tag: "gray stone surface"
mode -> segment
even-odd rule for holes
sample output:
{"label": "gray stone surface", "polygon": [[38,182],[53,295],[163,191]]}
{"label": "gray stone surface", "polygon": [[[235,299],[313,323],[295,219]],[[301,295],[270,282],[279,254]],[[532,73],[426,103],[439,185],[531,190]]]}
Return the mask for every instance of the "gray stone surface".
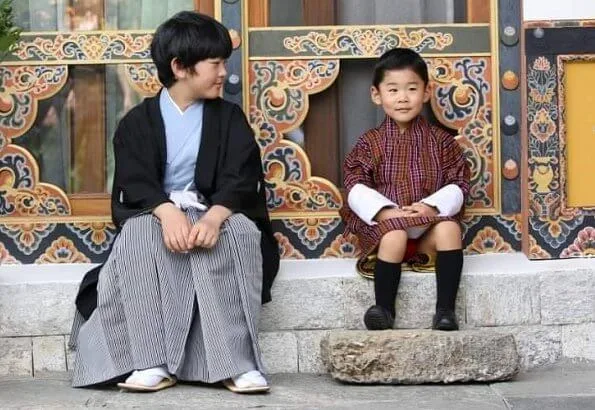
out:
{"label": "gray stone surface", "polygon": [[513,381],[493,384],[492,388],[504,397],[522,397],[529,398],[562,396],[573,396],[577,395],[586,396],[591,396],[594,404],[595,402],[595,364],[578,364],[570,363],[566,361],[553,366],[548,367],[519,374]]}
{"label": "gray stone surface", "polygon": [[562,327],[562,353],[565,358],[576,358],[595,361],[595,323],[587,323],[589,324],[575,325],[571,325]]}
{"label": "gray stone surface", "polygon": [[[436,299],[436,292],[435,275],[430,273],[403,272],[397,296],[396,307],[395,329],[417,329],[430,328],[435,309]],[[344,303],[345,309],[345,321],[347,329],[365,329],[363,318],[365,312],[374,302],[374,296],[373,281],[357,277],[345,281],[345,291],[346,299]],[[465,328],[465,308],[464,287],[461,285],[457,298],[456,312],[461,327]]]}
{"label": "gray stone surface", "polygon": [[345,329],[366,329],[363,320],[363,315],[368,308],[374,303],[374,289],[372,280],[367,280],[358,276],[344,280],[344,290],[345,298],[343,303],[345,319]]}
{"label": "gray stone surface", "polygon": [[298,349],[296,336],[290,332],[264,332],[259,334],[259,343],[265,368],[268,374],[283,373],[294,373],[298,372]]}
{"label": "gray stone surface", "polygon": [[506,382],[491,385],[493,391],[502,396],[510,408],[528,410],[560,409],[569,410],[582,410],[595,408],[595,383],[595,365],[581,366],[561,363],[557,366],[521,374],[512,382]]}
{"label": "gray stone surface", "polygon": [[13,336],[38,336],[57,335],[69,333],[74,313],[74,300],[78,287],[78,283],[72,282],[39,282],[28,284],[22,284],[0,285],[0,292],[0,337]]}
{"label": "gray stone surface", "polygon": [[272,331],[300,329],[305,330],[339,328],[345,326],[342,304],[345,297],[343,290],[342,277],[329,277],[327,278],[280,280],[273,285],[272,295],[273,301],[263,306],[260,325],[260,329],[264,331]]}
{"label": "gray stone surface", "polygon": [[30,337],[19,337],[17,338],[0,338],[0,376],[16,376],[21,375],[28,376],[32,375],[32,342]]}
{"label": "gray stone surface", "polygon": [[[518,327],[513,332],[517,345],[517,350],[521,358],[521,368],[525,370],[552,364],[559,360],[562,355],[561,329],[558,327],[552,327],[537,326],[533,327]],[[506,332],[506,328],[501,330]]]}
{"label": "gray stone surface", "polygon": [[[557,325],[548,323],[582,321],[595,316],[595,258],[530,262],[522,254],[471,256],[465,258],[465,271],[457,305],[461,329],[487,326],[517,335],[517,344],[523,369],[528,369],[553,363],[563,357],[595,360],[593,321],[568,325]],[[320,371],[320,361],[316,339],[328,329],[363,329],[363,313],[374,301],[372,281],[363,279],[354,272],[354,260],[318,260],[314,261],[283,261],[282,268],[273,290],[274,302],[264,307],[261,328],[273,333],[294,332],[293,336],[284,335],[278,342],[288,347],[290,353],[275,352],[276,344],[271,342],[265,346],[265,353],[283,358],[275,371]],[[0,282],[0,336],[38,336],[61,335],[69,333],[74,306],[72,302],[82,275],[90,267],[79,265],[57,266],[30,266],[12,268],[1,266]],[[435,294],[435,275],[405,272],[397,300],[397,328],[426,328],[430,326]],[[0,363],[0,374],[7,374],[18,360],[4,342],[0,347],[0,358],[8,357]],[[67,352],[67,368],[72,368],[72,352]],[[269,359],[274,367],[279,359]],[[26,355],[31,358],[33,354],[31,347]],[[32,370],[28,368],[21,374],[29,374]]]}
{"label": "gray stone surface", "polygon": [[128,408],[223,409],[234,408],[301,409],[372,409],[376,410],[413,409],[477,410],[490,409],[534,409],[590,409],[595,401],[595,365],[580,367],[559,367],[518,375],[514,381],[489,384],[411,385],[390,386],[376,385],[353,385],[336,382],[329,376],[299,374],[285,375],[272,375],[271,380],[272,392],[265,395],[240,395],[231,393],[220,386],[207,386],[199,384],[179,384],[173,388],[154,394],[121,393],[116,388],[88,389],[74,389],[70,387],[67,373],[50,375],[43,378],[0,378],[0,407],[9,409],[54,408],[75,409],[93,407],[113,408],[117,409]]}
{"label": "gray stone surface", "polygon": [[465,291],[467,323],[472,326],[499,326],[540,324],[540,316],[539,282],[537,275],[510,273],[512,274],[476,274],[463,276]]}
{"label": "gray stone surface", "polygon": [[64,336],[46,336],[42,337],[32,337],[33,347],[33,366],[34,374],[45,372],[60,371],[66,371],[66,358],[64,340]]}
{"label": "gray stone surface", "polygon": [[590,270],[579,270],[575,272],[554,272],[541,274],[540,283],[541,320],[542,324],[564,324],[590,322],[595,320],[594,303],[595,305],[595,275]]}
{"label": "gray stone surface", "polygon": [[321,353],[321,341],[331,331],[326,331],[299,331],[295,333],[298,341],[298,355],[299,373],[326,373],[326,369],[322,360]]}
{"label": "gray stone surface", "polygon": [[370,332],[364,331],[333,331],[322,342],[322,356],[332,376],[341,381],[355,383],[414,384],[423,383],[448,383],[466,381],[482,381],[505,380],[512,378],[519,371],[519,360],[513,336],[480,330],[452,332],[440,332],[423,330],[413,331],[394,331]]}
{"label": "gray stone surface", "polygon": [[[431,328],[432,320],[435,312],[436,300],[436,281],[434,273],[420,273],[408,272],[403,274],[397,295],[395,328],[402,329],[418,329]],[[457,296],[456,311],[457,317],[460,324],[464,326],[465,318],[464,292],[463,286],[460,286]]]}
{"label": "gray stone surface", "polygon": [[499,395],[492,391],[489,385],[410,386],[369,386],[347,385],[335,382],[328,375],[272,375],[271,380],[271,393],[264,395],[241,395],[232,393],[220,386],[207,386],[199,384],[182,384],[155,394],[139,394],[119,392],[117,388],[91,389],[72,389],[65,377],[21,380],[0,380],[0,401],[2,408],[54,408],[75,409],[92,407],[96,408],[179,409],[219,409],[242,408],[291,409],[367,409],[382,410],[407,409],[482,410],[507,408]]}
{"label": "gray stone surface", "polygon": [[510,397],[505,399],[510,409],[535,410],[586,410],[593,409],[593,402],[595,397],[591,396],[582,396],[560,395],[562,396],[548,397],[550,396],[537,398],[533,397]]}
{"label": "gray stone surface", "polygon": [[520,357],[521,370],[529,370],[537,367],[550,365],[561,359],[562,355],[562,332],[560,326],[538,326],[523,326],[511,327],[483,328],[487,331],[492,331],[499,334],[512,334],[515,339],[518,353]]}

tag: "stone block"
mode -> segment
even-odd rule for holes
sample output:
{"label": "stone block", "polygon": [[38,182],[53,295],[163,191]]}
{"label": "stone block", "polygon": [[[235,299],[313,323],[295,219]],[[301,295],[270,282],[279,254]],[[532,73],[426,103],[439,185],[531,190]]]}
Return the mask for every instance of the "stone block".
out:
{"label": "stone block", "polygon": [[[437,289],[436,288],[436,281],[434,273],[405,273],[402,277],[397,296],[396,307],[396,314],[395,327],[399,329],[418,329],[431,328],[432,320],[435,313]],[[456,314],[460,325],[464,325],[465,319],[464,289],[461,284],[457,295],[456,308]]]}
{"label": "stone block", "polygon": [[514,333],[517,344],[517,349],[521,358],[521,369],[528,370],[542,366],[553,364],[561,358],[562,350],[561,335],[561,331],[559,327],[545,327],[540,326],[536,327],[526,327],[520,328]]}
{"label": "stone block", "polygon": [[327,277],[326,278],[304,279],[293,278],[288,280],[280,280],[275,283],[272,292],[273,301],[263,306],[260,324],[260,330],[265,331],[327,329],[344,327],[344,320],[343,305],[345,296],[343,292],[342,277]]}
{"label": "stone block", "polygon": [[372,280],[368,280],[360,277],[356,277],[344,280],[344,289],[345,299],[343,304],[345,313],[345,329],[365,329],[363,318],[365,311],[375,302],[374,295],[374,284]]}
{"label": "stone block", "polygon": [[542,366],[550,365],[558,361],[562,355],[562,335],[560,326],[519,326],[517,327],[511,327],[491,328],[492,331],[501,334],[512,334],[515,338],[517,348],[520,358],[521,370],[528,370]]}
{"label": "stone block", "polygon": [[332,376],[340,381],[355,383],[408,384],[508,380],[515,376],[519,369],[519,359],[513,335],[509,334],[499,334],[489,331],[479,330],[452,332],[392,330],[379,332],[355,331],[333,331],[322,341],[322,356]]}
{"label": "stone block", "polygon": [[595,285],[594,287],[595,276],[592,271],[586,270],[578,270],[575,272],[554,272],[542,274],[540,278],[541,316],[541,324],[565,324],[590,322],[595,320]]}
{"label": "stone block", "polygon": [[562,353],[564,357],[571,358],[575,358],[595,361],[595,323],[588,323],[586,324],[564,326],[562,329]]}
{"label": "stone block", "polygon": [[268,374],[283,373],[298,373],[298,349],[296,336],[290,332],[264,332],[259,334],[259,344],[261,349],[265,370]]}
{"label": "stone block", "polygon": [[32,342],[30,337],[20,337],[16,338],[0,338],[0,376],[32,376],[33,367],[32,358]]}
{"label": "stone block", "polygon": [[321,353],[321,340],[328,335],[330,331],[299,331],[295,333],[298,343],[298,368],[300,373],[326,373],[327,371],[322,360]]}
{"label": "stone block", "polygon": [[467,323],[472,326],[503,326],[540,324],[540,316],[539,282],[537,275],[531,274],[472,274],[463,276],[465,292]]}
{"label": "stone block", "polygon": [[78,287],[78,283],[70,282],[59,282],[43,282],[27,284],[13,284],[0,286],[0,337],[15,336],[35,336],[62,335],[70,332],[74,310],[74,300]]}
{"label": "stone block", "polygon": [[[397,295],[396,308],[395,329],[409,329],[430,328],[435,311],[436,297],[436,290],[435,275],[431,273],[420,273],[404,272],[402,278]],[[360,278],[345,280],[345,321],[347,329],[365,329],[363,318],[364,314],[369,307],[375,303],[373,281]],[[460,326],[464,328],[465,318],[465,291],[461,285],[457,297],[456,311]]]}
{"label": "stone block", "polygon": [[64,336],[46,336],[42,337],[32,337],[33,347],[33,364],[34,374],[56,371],[66,371],[66,357],[64,340]]}

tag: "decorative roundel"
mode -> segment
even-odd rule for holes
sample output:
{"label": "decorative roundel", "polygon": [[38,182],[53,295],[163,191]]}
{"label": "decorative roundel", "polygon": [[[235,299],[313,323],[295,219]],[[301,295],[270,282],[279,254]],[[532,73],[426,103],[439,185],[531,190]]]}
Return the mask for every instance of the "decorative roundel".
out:
{"label": "decorative roundel", "polygon": [[519,170],[517,162],[512,159],[508,159],[504,164],[504,166],[502,172],[504,177],[508,180],[513,180],[517,178],[519,174]]}
{"label": "decorative roundel", "polygon": [[507,46],[513,46],[517,44],[519,40],[519,38],[517,30],[512,26],[505,26],[502,32],[501,39],[502,43],[506,45]]}
{"label": "decorative roundel", "polygon": [[512,135],[517,133],[519,128],[518,121],[513,115],[509,114],[502,119],[501,128],[502,132],[507,135]]}
{"label": "decorative roundel", "polygon": [[238,49],[241,45],[242,42],[241,37],[237,30],[233,29],[231,29],[230,28],[229,33],[232,43],[232,48],[234,49]]}
{"label": "decorative roundel", "polygon": [[510,70],[508,70],[503,74],[502,79],[502,85],[505,89],[509,90],[513,90],[517,88],[519,84],[519,80],[517,74]]}
{"label": "decorative roundel", "polygon": [[241,84],[241,79],[239,75],[235,74],[231,74],[227,79],[224,86],[226,92],[233,95],[238,94],[241,90],[242,85]]}

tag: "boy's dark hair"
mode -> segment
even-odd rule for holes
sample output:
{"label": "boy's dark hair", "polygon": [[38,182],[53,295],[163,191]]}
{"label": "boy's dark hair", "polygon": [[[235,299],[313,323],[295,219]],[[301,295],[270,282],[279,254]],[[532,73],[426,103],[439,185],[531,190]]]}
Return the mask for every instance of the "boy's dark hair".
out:
{"label": "boy's dark hair", "polygon": [[373,85],[377,88],[384,78],[386,71],[394,70],[411,69],[422,79],[425,85],[427,85],[429,81],[428,70],[427,65],[421,56],[416,52],[407,48],[394,48],[384,53],[377,62],[374,69],[373,80]]}
{"label": "boy's dark hair", "polygon": [[166,88],[174,84],[176,80],[170,65],[172,60],[176,57],[182,67],[192,71],[196,63],[209,58],[222,58],[226,59],[231,55],[232,45],[228,30],[220,23],[209,16],[190,11],[183,11],[176,14],[159,26],[154,35],[151,45],[151,55],[157,69],[159,79]]}

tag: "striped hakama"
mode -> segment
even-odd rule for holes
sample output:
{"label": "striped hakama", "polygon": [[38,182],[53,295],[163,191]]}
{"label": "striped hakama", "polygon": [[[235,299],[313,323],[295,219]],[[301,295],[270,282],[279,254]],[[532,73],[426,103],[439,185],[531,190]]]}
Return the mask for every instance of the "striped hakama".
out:
{"label": "striped hakama", "polygon": [[[257,329],[261,305],[262,261],[260,246],[260,232],[252,221],[241,214],[233,214],[222,226],[217,244],[211,249],[197,248],[185,253],[172,253],[164,245],[160,223],[154,215],[146,214],[131,218],[125,223],[99,276],[97,308],[85,323],[77,312],[70,343],[77,348],[72,384],[76,387],[91,385],[121,377],[135,370],[165,365],[169,373],[181,380],[213,383],[255,369],[263,371],[257,339]],[[203,213],[191,207],[186,213],[193,225]]]}

